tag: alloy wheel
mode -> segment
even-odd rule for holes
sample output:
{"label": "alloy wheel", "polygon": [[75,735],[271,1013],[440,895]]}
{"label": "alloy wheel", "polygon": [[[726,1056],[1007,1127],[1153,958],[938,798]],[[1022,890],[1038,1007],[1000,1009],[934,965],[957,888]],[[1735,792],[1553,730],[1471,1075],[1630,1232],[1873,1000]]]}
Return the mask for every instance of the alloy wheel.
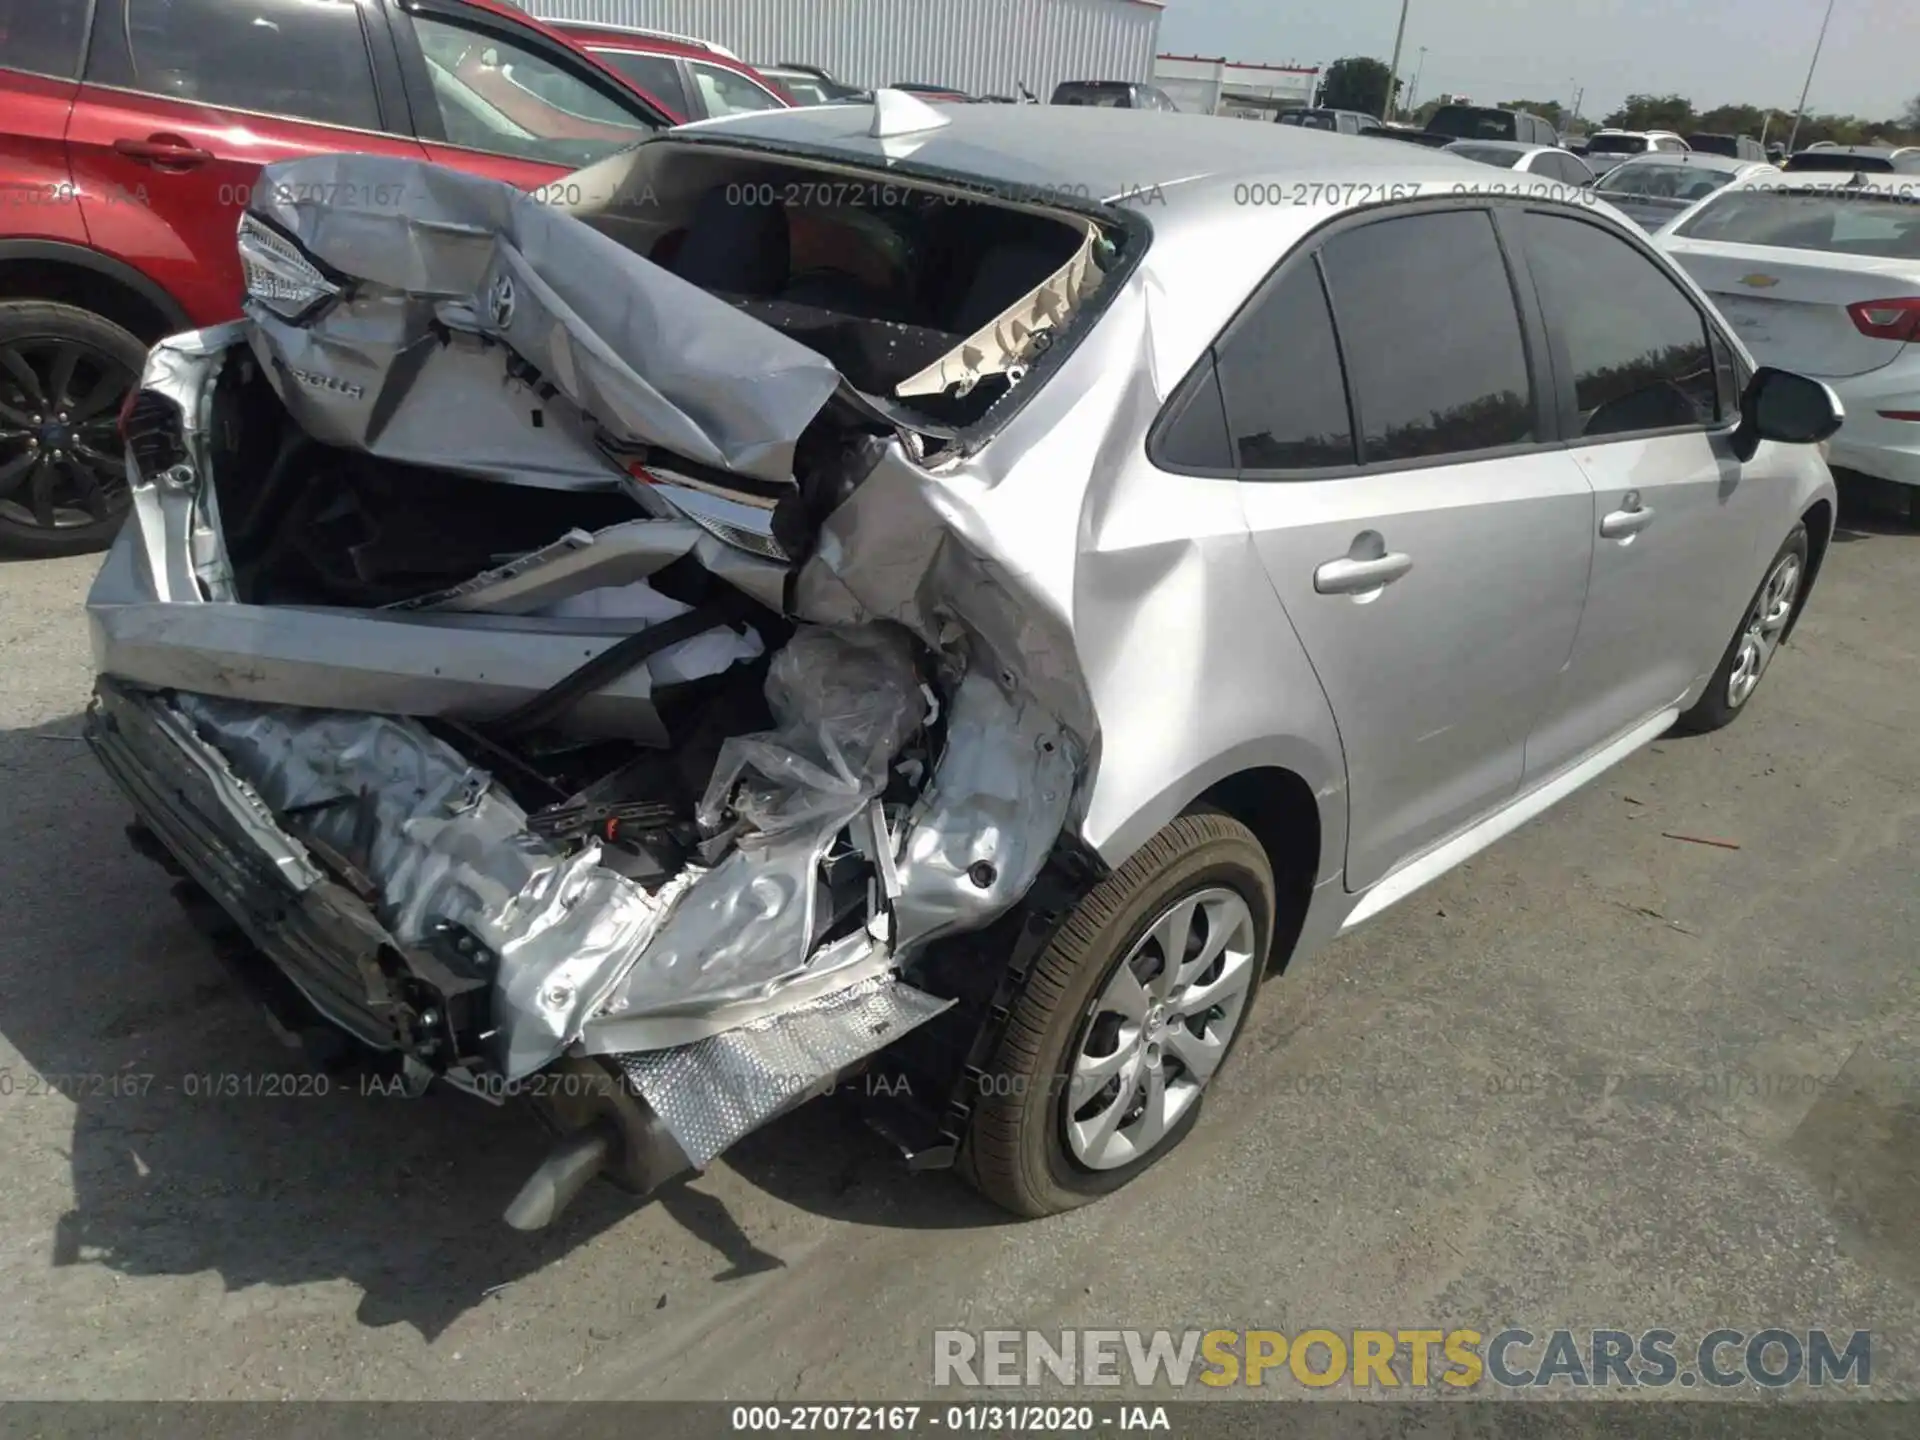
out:
{"label": "alloy wheel", "polygon": [[1244,1016],[1254,973],[1257,930],[1248,904],[1233,890],[1215,886],[1181,898],[1162,911],[1119,965],[1089,1009],[1072,1057],[1064,1105],[1066,1138],[1072,1158],[1092,1170],[1109,1170],[1141,1160],[1161,1143],[1196,1102],[1219,1065]]}
{"label": "alloy wheel", "polygon": [[1736,710],[1751,696],[1779,645],[1781,637],[1793,612],[1802,580],[1802,562],[1799,556],[1790,552],[1780,558],[1762,588],[1748,616],[1727,684],[1727,704]]}
{"label": "alloy wheel", "polygon": [[0,517],[46,531],[71,529],[110,520],[124,507],[127,484],[123,442],[117,431],[118,404],[137,378],[123,362],[88,343],[61,335],[19,337],[0,343]]}

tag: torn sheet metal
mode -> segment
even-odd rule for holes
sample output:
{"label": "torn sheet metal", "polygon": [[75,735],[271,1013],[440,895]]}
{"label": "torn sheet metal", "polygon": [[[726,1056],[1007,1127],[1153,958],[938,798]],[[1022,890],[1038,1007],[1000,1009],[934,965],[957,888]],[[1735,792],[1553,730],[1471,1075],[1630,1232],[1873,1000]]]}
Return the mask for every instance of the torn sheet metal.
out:
{"label": "torn sheet metal", "polygon": [[248,705],[185,694],[175,704],[275,815],[282,830],[311,848],[345,858],[378,889],[371,900],[382,923],[401,946],[424,946],[446,922],[463,927],[499,958],[495,989],[496,1062],[509,1079],[527,1075],[557,1057],[659,927],[691,877],[678,877],[652,895],[600,864],[595,844],[565,857],[525,829],[526,814],[489,776],[413,722],[371,715]]}
{"label": "torn sheet metal", "polygon": [[978,670],[964,677],[948,715],[945,748],[929,784],[907,819],[898,866],[899,893],[894,908],[899,948],[986,924],[1025,894],[1039,874],[1066,820],[1079,764],[1079,744],[1031,696],[1004,690],[993,675]]}
{"label": "torn sheet metal", "polygon": [[142,475],[130,446],[127,467],[143,560],[159,599],[182,602],[231,600],[233,578],[222,535],[214,486],[200,482],[208,472],[207,437],[216,378],[244,339],[245,323],[237,321],[164,339],[149,352],[138,387],[163,397],[175,407],[184,462],[153,475]]}
{"label": "torn sheet metal", "polygon": [[703,1167],[745,1135],[820,1090],[842,1072],[945,1011],[954,1004],[887,977],[862,983],[805,1006],[677,1049],[613,1057],[697,1169]]}
{"label": "torn sheet metal", "polygon": [[389,610],[481,611],[502,614],[538,613],[558,601],[597,588],[623,586],[646,578],[692,550],[702,533],[690,523],[667,520],[636,520],[594,531],[572,530],[556,541],[475,576],[455,587],[388,605]]}
{"label": "torn sheet metal", "polygon": [[732,1001],[766,996],[808,970],[819,935],[820,864],[836,838],[885,786],[892,760],[925,714],[908,636],[894,628],[874,626],[852,631],[802,626],[771,662],[765,688],[778,730],[723,740],[709,785],[697,812],[704,828],[715,832],[736,816],[750,827],[729,854],[696,881],[652,945],[609,997],[603,1013],[614,1016],[680,1008],[690,994]]}
{"label": "torn sheet metal", "polygon": [[[288,234],[325,270],[347,278],[346,295],[303,325],[288,322],[255,300],[247,307],[263,357],[297,422],[316,437],[391,457],[492,474],[489,445],[498,438],[486,419],[497,412],[521,426],[523,444],[545,435],[562,470],[587,439],[588,426],[527,425],[530,391],[507,410],[493,404],[509,368],[504,351],[480,355],[479,381],[472,355],[435,335],[443,326],[505,344],[616,439],[633,445],[658,445],[697,462],[775,482],[791,479],[794,443],[840,382],[826,359],[653,264],[566,213],[500,181],[395,157],[331,153],[268,166],[254,192],[256,212]],[[451,366],[462,372],[444,389],[449,405],[414,413],[420,423],[393,430],[411,391],[436,389],[436,375]]]}
{"label": "torn sheet metal", "polygon": [[1081,243],[1066,263],[971,336],[929,366],[896,385],[893,393],[900,398],[951,393],[957,397],[967,395],[982,378],[1004,374],[1017,383],[1028,365],[1077,308],[1100,284],[1105,275],[1096,258],[1102,236],[1092,221],[1079,220],[1083,233]]}

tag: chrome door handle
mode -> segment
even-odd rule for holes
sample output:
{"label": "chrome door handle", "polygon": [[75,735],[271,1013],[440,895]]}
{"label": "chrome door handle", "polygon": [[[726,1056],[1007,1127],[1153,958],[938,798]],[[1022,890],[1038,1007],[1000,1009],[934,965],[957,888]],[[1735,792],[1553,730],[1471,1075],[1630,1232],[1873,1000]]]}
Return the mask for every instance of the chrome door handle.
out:
{"label": "chrome door handle", "polygon": [[1314,570],[1313,581],[1316,592],[1329,595],[1362,593],[1380,588],[1406,575],[1413,567],[1412,557],[1404,553],[1389,553],[1376,558],[1363,560],[1344,557],[1322,563]]}
{"label": "chrome door handle", "polygon": [[1599,533],[1602,538],[1623,539],[1636,535],[1651,523],[1656,513],[1651,507],[1639,506],[1636,501],[1634,508],[1625,508],[1608,513],[1600,522]]}

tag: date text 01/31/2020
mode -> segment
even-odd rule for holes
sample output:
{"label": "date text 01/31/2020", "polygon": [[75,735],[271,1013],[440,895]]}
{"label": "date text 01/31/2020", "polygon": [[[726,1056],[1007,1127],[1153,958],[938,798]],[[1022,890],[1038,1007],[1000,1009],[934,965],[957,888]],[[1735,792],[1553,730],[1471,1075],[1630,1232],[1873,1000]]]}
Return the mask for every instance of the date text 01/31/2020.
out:
{"label": "date text 01/31/2020", "polygon": [[739,1432],[870,1433],[899,1435],[924,1429],[979,1433],[1075,1433],[1096,1431],[1166,1431],[1172,1428],[1164,1406],[1135,1404],[1089,1405],[971,1403],[941,1407],[910,1404],[820,1404],[734,1405],[729,1416],[729,1430]]}

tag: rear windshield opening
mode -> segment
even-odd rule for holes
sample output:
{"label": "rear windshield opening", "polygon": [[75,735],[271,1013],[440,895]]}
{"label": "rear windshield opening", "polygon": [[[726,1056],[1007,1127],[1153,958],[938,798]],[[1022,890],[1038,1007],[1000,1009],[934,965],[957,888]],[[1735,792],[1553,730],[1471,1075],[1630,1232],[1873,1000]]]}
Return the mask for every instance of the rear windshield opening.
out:
{"label": "rear windshield opening", "polygon": [[[884,177],[841,173],[700,145],[655,142],[579,173],[562,187],[580,196],[569,211],[601,233],[825,356],[854,390],[943,426],[970,426],[1015,385],[1042,352],[1074,332],[1073,315],[1119,262],[1117,241],[1092,219]],[[1016,324],[996,325],[1006,311],[1024,305]]]}
{"label": "rear windshield opening", "polygon": [[1589,140],[1589,154],[1637,154],[1647,152],[1651,146],[1646,136],[1596,135]]}
{"label": "rear windshield opening", "polygon": [[1852,195],[1767,188],[1733,191],[1721,195],[1678,229],[1678,236],[1703,240],[1920,261],[1920,198],[1894,194]]}

